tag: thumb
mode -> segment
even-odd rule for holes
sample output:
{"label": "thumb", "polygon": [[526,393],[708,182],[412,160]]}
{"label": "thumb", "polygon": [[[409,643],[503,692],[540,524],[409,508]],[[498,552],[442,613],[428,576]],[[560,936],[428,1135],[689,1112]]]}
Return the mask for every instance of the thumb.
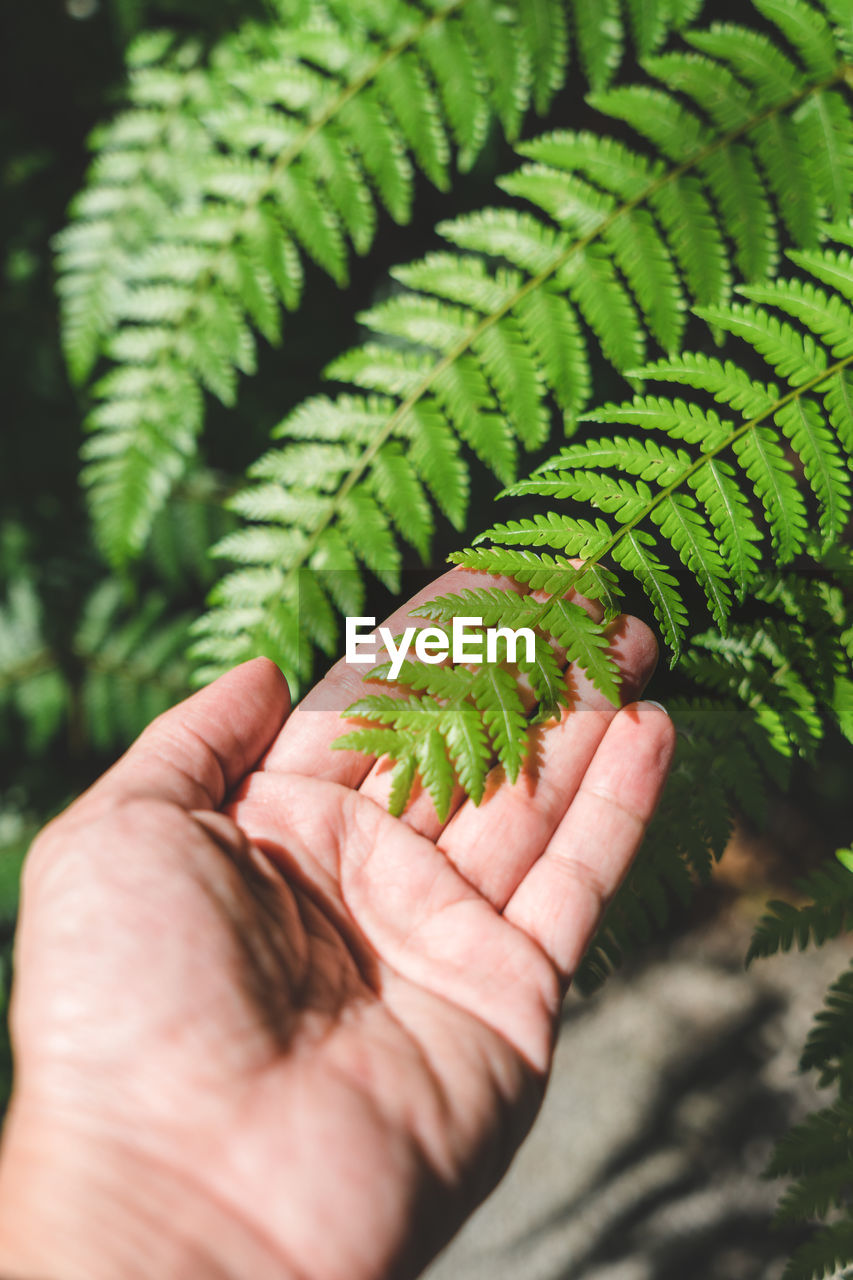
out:
{"label": "thumb", "polygon": [[237,667],[155,719],[111,769],[74,803],[70,811],[78,819],[89,820],[107,808],[131,798],[150,798],[171,801],[187,809],[215,809],[268,748],[290,712],[290,699],[286,680],[276,665],[266,658],[256,658]]}

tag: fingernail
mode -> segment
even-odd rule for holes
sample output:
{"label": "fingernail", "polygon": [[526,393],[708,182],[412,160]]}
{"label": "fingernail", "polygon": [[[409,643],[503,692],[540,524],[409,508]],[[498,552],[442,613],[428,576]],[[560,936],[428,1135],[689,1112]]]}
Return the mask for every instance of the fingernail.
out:
{"label": "fingernail", "polygon": [[669,717],[669,713],[664,705],[659,702],[652,700],[644,700],[647,704],[656,707]]}

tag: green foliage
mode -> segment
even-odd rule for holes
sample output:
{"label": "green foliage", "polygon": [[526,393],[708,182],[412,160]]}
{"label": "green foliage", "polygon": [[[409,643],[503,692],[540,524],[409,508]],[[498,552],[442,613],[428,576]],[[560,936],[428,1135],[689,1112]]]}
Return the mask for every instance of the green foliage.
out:
{"label": "green foliage", "polygon": [[41,755],[63,732],[85,740],[96,752],[123,748],[154,717],[186,693],[190,677],[186,653],[190,614],[167,616],[166,602],[158,591],[130,607],[119,581],[107,577],[88,597],[68,645],[61,648],[49,646],[42,632],[42,609],[32,577],[22,575],[10,583],[5,607],[0,606],[0,746],[22,745],[26,753]]}
{"label": "green foliage", "polygon": [[56,734],[65,717],[68,703],[68,690],[55,658],[43,635],[42,610],[32,579],[18,575],[8,583],[5,603],[0,606],[0,738],[22,735],[25,748],[37,751]]}
{"label": "green foliage", "polygon": [[[537,633],[535,659],[474,668],[403,664],[394,700],[383,695],[388,668],[374,670],[342,744],[394,759],[391,810],[402,812],[418,775],[444,816],[458,787],[478,802],[495,764],[513,779],[529,766],[530,726],[569,713],[561,661],[574,660],[613,703],[620,697],[608,625],[645,594],[674,659],[677,696],[665,696],[679,734],[673,773],[641,855],[611,907],[575,981],[587,991],[680,909],[726,848],[734,810],[758,823],[799,762],[813,763],[829,728],[853,741],[853,627],[848,536],[853,445],[853,234],[848,225],[853,195],[853,9],[849,0],[755,0],[739,19],[695,29],[699,0],[263,0],[219,0],[215,17],[197,0],[113,0],[114,19],[129,36],[148,14],[176,13],[187,36],[153,31],[130,44],[124,105],[92,135],[93,164],[57,246],[66,361],[88,412],[84,471],[98,544],[121,577],[106,576],[94,555],[0,559],[0,745],[33,775],[97,767],[186,689],[188,621],[199,591],[215,580],[208,547],[229,565],[193,635],[200,680],[260,651],[275,658],[296,687],[310,681],[315,650],[338,653],[338,615],[368,612],[377,580],[396,592],[404,564],[430,560],[436,539],[467,528],[474,499],[488,497],[488,469],[516,505],[454,561],[516,579],[513,593],[485,584],[422,607],[423,621],[446,631],[456,613]],[[208,470],[197,444],[212,398],[230,408],[265,343],[278,344],[323,272],[340,286],[388,227],[412,218],[415,181],[447,191],[457,169],[488,168],[499,129],[520,155],[491,206],[441,223],[442,245],[397,270],[360,317],[367,339],[329,364],[332,394],[311,396],[285,418],[243,487]],[[840,1099],[777,1154],[773,1172],[796,1180],[780,1211],[789,1219],[839,1214],[792,1261],[788,1280],[816,1276],[853,1256],[848,1197],[852,986],[848,973],[834,987],[803,1054]],[[851,873],[830,867],[799,885],[807,905],[770,904],[750,955],[831,937],[847,924]],[[33,805],[13,788],[0,804],[0,924],[11,916]],[[584,132],[561,127],[519,142],[530,109],[545,113],[564,81],[570,52],[592,90]],[[526,479],[520,455],[554,447],[555,424],[566,427],[567,445]],[[628,45],[639,54],[642,82],[615,75]],[[571,599],[573,590],[601,602],[601,625]],[[265,421],[270,403],[257,391],[247,412]],[[215,455],[227,413],[210,414]],[[258,14],[223,34],[224,16]]]}
{"label": "green foliage", "polygon": [[824,1009],[818,1012],[801,1057],[800,1065],[803,1070],[818,1070],[820,1087],[837,1084],[845,1096],[849,1095],[853,1081],[851,1073],[853,1066],[853,969],[847,969],[831,987],[827,995]]}
{"label": "green foliage", "polygon": [[783,901],[773,901],[768,904],[768,910],[757,927],[747,957],[748,962],[755,958],[790,950],[796,944],[802,951],[812,942],[819,945],[843,932],[853,918],[853,876],[845,866],[830,865],[795,883],[795,891],[812,900],[805,905],[799,906]]}
{"label": "green foliage", "polygon": [[120,566],[141,552],[157,512],[193,457],[204,414],[203,388],[228,406],[236,399],[238,375],[256,369],[256,331],[272,344],[281,340],[281,309],[300,305],[306,255],[342,286],[347,281],[349,249],[364,255],[373,243],[380,207],[402,224],[410,219],[415,167],[446,190],[452,147],[461,170],[472,167],[495,119],[512,138],[533,98],[542,112],[563,80],[567,50],[566,17],[560,0],[514,0],[496,10],[487,0],[447,0],[418,7],[396,0],[380,8],[366,0],[280,0],[268,23],[250,22],[220,40],[206,57],[200,44],[160,32],[139,36],[129,49],[128,106],[91,139],[95,155],[87,186],[72,205],[72,224],[57,239],[65,350],[73,380],[84,385],[102,355],[115,366],[95,383],[84,470],[99,540],[110,559]]}
{"label": "green foliage", "polygon": [[[759,704],[755,713],[782,750],[804,752],[821,724],[815,702],[788,655],[792,648],[813,664],[820,657],[796,613],[802,602],[793,583],[781,593],[786,619],[748,637],[729,621],[736,601],[768,590],[756,581],[762,545],[780,565],[807,551],[809,512],[815,510],[824,548],[838,539],[850,508],[849,461],[853,439],[848,367],[853,361],[853,270],[847,250],[825,248],[791,255],[809,279],[741,290],[774,306],[722,304],[709,313],[716,327],[744,339],[761,355],[780,383],[747,378],[731,363],[693,354],[648,365],[637,376],[677,381],[691,390],[695,400],[644,394],[583,416],[585,420],[633,428],[637,435],[604,437],[569,445],[528,479],[506,490],[514,498],[542,497],[593,507],[594,519],[560,510],[499,524],[478,539],[475,548],[450,557],[461,566],[508,576],[545,599],[483,589],[445,598],[419,611],[446,625],[454,615],[482,617],[486,626],[529,626],[560,643],[603,692],[615,699],[612,663],[608,663],[606,629],[624,593],[619,571],[632,576],[649,598],[674,660],[679,659],[691,616],[686,588],[698,586],[719,632],[704,647],[726,663]],[[355,556],[382,573],[393,548],[389,524],[395,513],[409,532],[416,523],[417,508],[411,500],[402,511],[366,492],[351,515],[345,504],[361,491],[343,481],[329,499],[320,487],[307,491],[297,463],[303,449],[314,468],[317,445],[293,445],[267,455],[258,465],[268,482],[248,488],[234,503],[244,515],[279,517],[280,526],[239,531],[220,549],[256,562],[217,588],[220,611],[207,620],[197,652],[220,651],[226,636],[231,659],[242,656],[246,624],[259,620],[270,656],[286,661],[306,633],[337,643],[324,586],[337,606],[358,613],[360,599],[348,603],[316,572],[317,594],[302,598],[297,627],[287,585],[295,570],[268,564],[274,554],[303,565],[306,547],[324,546],[327,564],[346,569],[346,590],[358,585]],[[504,741],[491,740],[511,777],[519,766],[527,731],[519,688],[507,716],[508,690],[476,697],[471,688],[452,701],[472,700],[486,732],[500,702]],[[330,433],[342,476],[351,456],[338,438],[342,417],[350,424],[356,401],[310,401],[288,426],[292,435],[307,418],[315,434],[320,421]],[[411,354],[370,346],[347,360],[374,371],[391,367],[397,380],[422,376]],[[845,728],[849,731],[849,632],[832,651],[839,685],[817,664]],[[390,720],[380,718],[384,751],[409,765],[418,752],[397,704]],[[602,603],[606,616],[602,625],[560,598],[573,590]],[[428,673],[412,688],[416,697],[445,698],[444,675]],[[436,803],[445,802],[451,758],[443,774],[432,753],[428,770]],[[431,753],[448,719],[437,705],[430,721]],[[375,424],[364,435],[367,454],[381,450]],[[709,661],[689,659],[699,678],[709,679]],[[705,403],[708,396],[737,416],[725,419]],[[546,692],[541,712],[554,712],[558,698]],[[329,527],[336,502],[343,512],[339,528]],[[788,459],[791,452],[801,460],[802,478]],[[831,277],[838,293],[814,283]],[[389,748],[396,727],[403,734],[397,748]],[[323,484],[335,485],[327,467]]]}
{"label": "green foliage", "polygon": [[158,581],[175,597],[186,591],[188,584],[208,588],[216,578],[215,566],[209,555],[209,548],[217,541],[233,531],[236,520],[223,506],[228,493],[219,477],[200,467],[195,467],[172,494],[169,503],[159,511],[152,525],[145,554],[145,562],[153,571]]}
{"label": "green foliage", "polygon": [[187,691],[188,675],[186,652],[189,616],[165,617],[165,605],[159,593],[153,593],[129,611],[117,580],[108,577],[88,598],[75,638],[75,656],[84,669],[76,695],[88,742],[100,750],[117,749],[133,739],[154,717],[177,701]]}
{"label": "green foliage", "polygon": [[[507,490],[516,498],[545,494],[592,504],[621,526],[539,517],[493,533],[509,546],[549,545],[596,562],[605,549],[646,587],[667,640],[678,653],[688,621],[683,594],[659,553],[660,534],[700,585],[721,628],[755,567],[761,535],[733,462],[764,503],[780,559],[790,558],[804,542],[808,509],[782,450],[791,444],[803,460],[827,540],[838,535],[850,506],[843,450],[850,447],[846,370],[849,280],[835,289],[753,286],[749,305],[728,301],[733,273],[757,280],[773,269],[785,233],[800,246],[793,259],[819,281],[848,269],[847,255],[820,249],[820,200],[804,204],[803,191],[825,190],[822,156],[837,151],[844,163],[833,168],[838,213],[853,189],[853,134],[842,66],[828,19],[809,9],[812,35],[797,66],[763,35],[727,25],[685,35],[695,51],[650,58],[645,66],[663,87],[625,86],[592,95],[598,109],[631,125],[655,154],[591,133],[556,132],[519,146],[527,162],[498,185],[536,209],[492,208],[441,225],[439,230],[452,247],[395,271],[393,296],[359,317],[376,337],[332,363],[326,374],[348,390],[307,400],[276,428],[289,443],[263,456],[250,472],[252,482],[230,505],[250,526],[221,543],[217,553],[240,565],[216,589],[195,650],[204,680],[242,656],[265,651],[300,685],[310,678],[312,643],[336,650],[335,611],[359,612],[366,569],[396,589],[405,541],[423,557],[430,544],[436,509],[462,528],[470,485],[467,461],[472,452],[506,482],[516,475],[518,447],[536,449],[548,438],[554,406],[573,433],[590,394],[593,347],[626,376],[682,380],[757,419],[752,429],[734,429],[705,407],[638,397],[633,404],[603,411],[595,420],[660,430],[668,439],[705,447],[702,466],[689,451],[623,437],[569,447],[548,471]],[[790,400],[729,364],[679,353],[644,367],[649,347],[680,353],[689,302],[718,335],[728,329],[749,341],[790,385]],[[529,580],[530,565],[565,563],[506,549],[474,552],[463,562]],[[799,138],[802,118],[815,114],[828,134],[777,166],[778,138]],[[834,434],[815,420],[817,400],[807,396],[824,369],[839,375],[819,390],[833,415]],[[803,334],[776,311],[814,329]]]}
{"label": "green foliage", "polygon": [[[850,677],[851,659],[843,639],[852,619],[849,598],[853,569],[846,554],[840,564],[816,563],[805,573],[774,573],[763,581],[755,593],[761,604],[760,613],[723,639],[715,629],[693,638],[691,651],[680,663],[680,673],[690,681],[686,692],[668,700],[667,708],[678,730],[675,758],[664,795],[647,834],[642,852],[610,907],[574,981],[581,991],[593,991],[624,958],[650,939],[690,897],[696,884],[707,881],[714,862],[723,855],[736,811],[761,827],[773,795],[789,789],[793,764],[799,759],[814,761],[829,726],[840,727],[853,742],[853,727],[842,723],[837,710],[839,686]],[[820,941],[839,932],[852,903],[850,871],[831,867],[797,884],[798,892],[814,897],[814,906],[801,909],[778,902],[772,903],[752,942],[749,960],[813,936]]]}
{"label": "green foliage", "polygon": [[[810,1237],[795,1251],[784,1273],[784,1280],[817,1280],[847,1266],[853,1258],[853,969],[849,968],[830,986],[824,1008],[817,1013],[800,1060],[801,1070],[818,1070],[820,1087],[834,1086],[837,1095],[832,1104],[812,1112],[779,1141],[766,1171],[767,1176],[790,1180],[777,1208],[778,1222],[802,1221],[814,1224]],[[790,949],[795,938],[802,948],[810,939],[819,944],[848,926],[853,905],[853,875],[847,865],[852,851],[843,849],[837,856],[841,864],[830,864],[796,886],[807,901],[798,907],[771,902],[771,913],[759,923],[749,955],[767,955],[778,949]]]}

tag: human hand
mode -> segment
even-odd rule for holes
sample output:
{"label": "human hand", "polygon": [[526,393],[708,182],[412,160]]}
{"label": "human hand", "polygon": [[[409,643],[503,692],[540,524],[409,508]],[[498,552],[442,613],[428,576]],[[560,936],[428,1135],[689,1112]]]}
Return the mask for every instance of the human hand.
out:
{"label": "human hand", "polygon": [[[39,836],[25,866],[12,1013],[16,1084],[0,1160],[0,1273],[4,1278],[208,1280],[375,1280],[416,1275],[500,1177],[534,1117],[546,1083],[563,990],[642,837],[668,768],[675,736],[669,719],[652,704],[612,709],[579,672],[568,671],[573,705],[559,723],[537,728],[530,770],[512,787],[495,770],[480,807],[462,802],[442,828],[425,793],[397,820],[382,809],[389,770],[363,756],[329,749],[342,729],[338,711],[363,690],[358,673],[339,665],[290,716],[286,683],[273,665],[262,658],[238,668],[154,722],[119,763]],[[657,659],[654,639],[641,622],[621,618],[612,633],[627,698],[641,693]],[[389,621],[401,628],[406,608]]]}

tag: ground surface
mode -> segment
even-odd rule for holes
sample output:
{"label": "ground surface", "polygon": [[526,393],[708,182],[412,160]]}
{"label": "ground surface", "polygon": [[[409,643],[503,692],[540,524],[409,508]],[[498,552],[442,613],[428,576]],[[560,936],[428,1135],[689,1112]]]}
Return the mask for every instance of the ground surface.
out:
{"label": "ground surface", "polygon": [[771,1229],[770,1218],[780,1187],[759,1178],[775,1140],[789,1123],[828,1098],[797,1072],[797,1056],[827,986],[847,964],[852,949],[849,937],[823,949],[760,961],[745,973],[742,965],[752,926],[748,911],[735,905],[609,983],[592,1001],[568,1000],[550,1088],[537,1124],[502,1184],[426,1274],[429,1280],[730,1280],[777,1280],[797,1236]]}

